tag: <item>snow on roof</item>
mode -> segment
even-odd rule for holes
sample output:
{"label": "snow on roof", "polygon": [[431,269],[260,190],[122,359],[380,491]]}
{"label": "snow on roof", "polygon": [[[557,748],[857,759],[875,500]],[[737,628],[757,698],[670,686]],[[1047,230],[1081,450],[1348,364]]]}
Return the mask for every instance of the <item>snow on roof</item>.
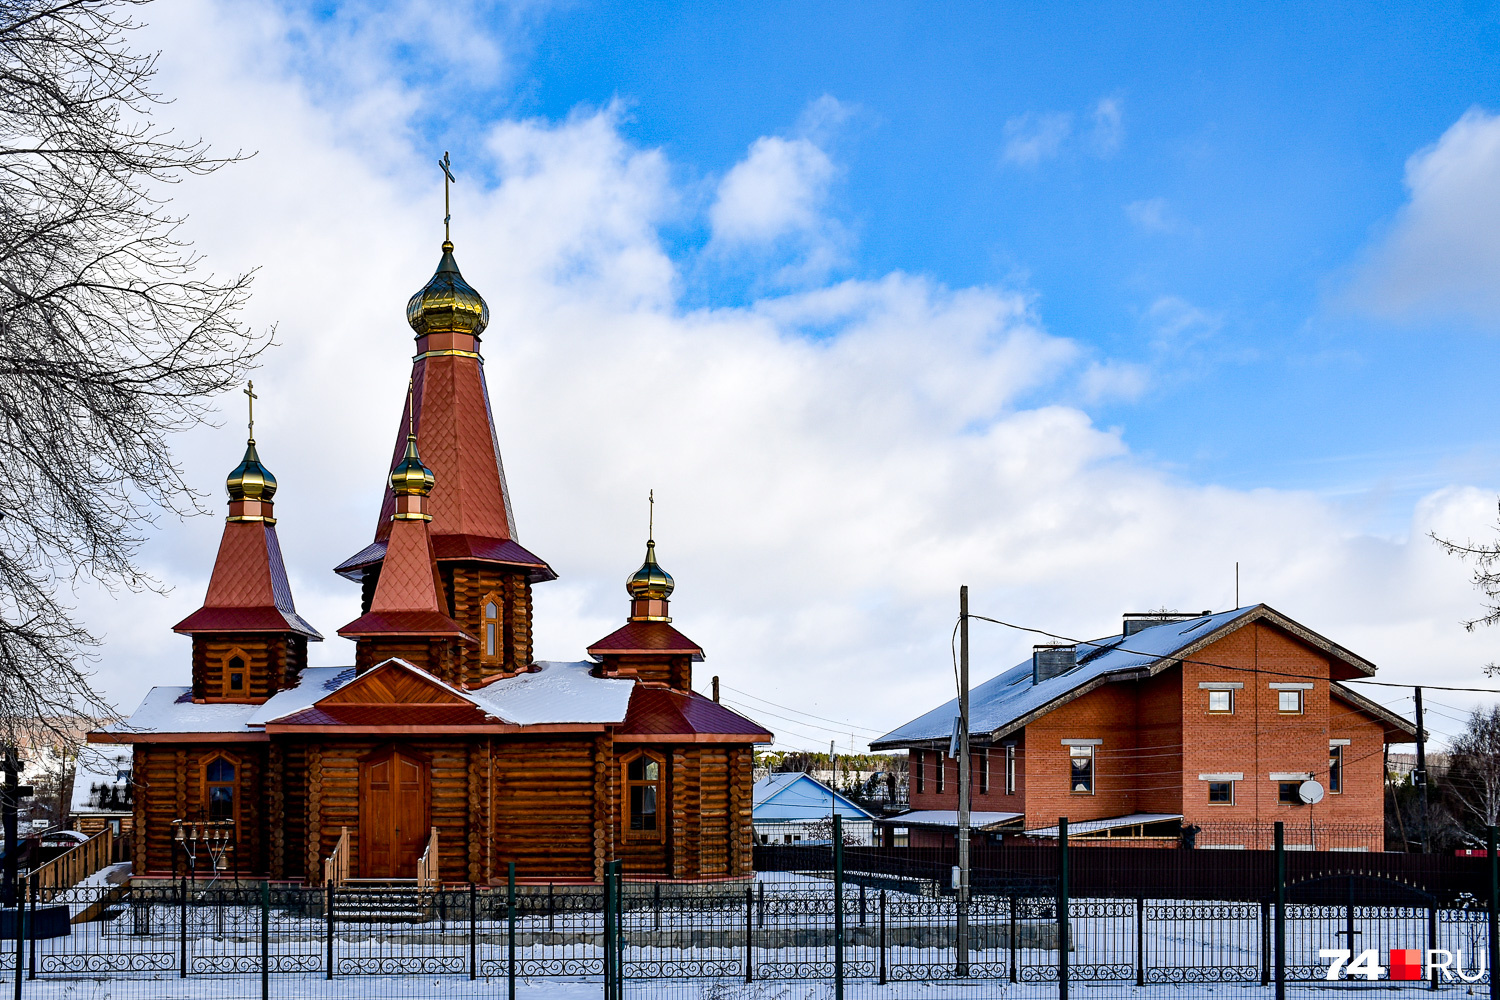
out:
{"label": "snow on roof", "polygon": [[[876,820],[883,825],[941,827],[957,829],[958,824],[958,815],[956,810],[919,810]],[[970,826],[974,829],[986,829],[1015,822],[1023,819],[1024,814],[1019,812],[972,811],[970,815]]]}
{"label": "snow on roof", "polygon": [[830,815],[833,809],[842,817],[861,820],[874,818],[869,812],[823,783],[802,772],[782,772],[772,774],[754,783],[752,798],[752,816],[755,821],[795,821],[816,819]]}
{"label": "snow on roof", "polygon": [[[1119,817],[1088,821],[1069,822],[1069,833],[1070,837],[1130,826],[1144,825],[1183,819],[1182,814],[1167,814],[1135,813]],[[1024,831],[1027,836],[1055,838],[1059,836],[1059,826]]]}
{"label": "snow on roof", "polygon": [[123,734],[166,733],[216,733],[249,731],[261,727],[268,720],[306,708],[354,677],[353,667],[309,667],[302,671],[298,685],[279,692],[262,704],[212,703],[193,703],[191,687],[185,686],[159,686],[151,689],[137,710],[125,720],[102,727],[101,732]]}
{"label": "snow on roof", "polygon": [[537,661],[534,671],[495,681],[482,688],[460,692],[486,712],[517,725],[581,723],[620,723],[625,719],[635,681],[623,678],[602,678],[593,676],[593,662]]}
{"label": "snow on roof", "polygon": [[[1127,642],[1122,634],[1079,644],[1075,648],[1078,666],[1062,674],[1033,684],[1031,658],[971,689],[970,695],[970,733],[993,734],[1040,708],[1092,681],[1113,673],[1136,671],[1180,651],[1223,626],[1258,610],[1255,606],[1148,627],[1132,634]],[[956,697],[871,743],[872,750],[899,746],[914,742],[950,739],[958,709]]]}
{"label": "snow on roof", "polygon": [[118,789],[120,800],[124,798],[123,792],[130,781],[132,762],[132,752],[128,747],[108,746],[84,746],[76,758],[70,812],[75,814],[98,812],[128,812],[131,808],[127,805],[120,809],[101,809],[99,789]]}

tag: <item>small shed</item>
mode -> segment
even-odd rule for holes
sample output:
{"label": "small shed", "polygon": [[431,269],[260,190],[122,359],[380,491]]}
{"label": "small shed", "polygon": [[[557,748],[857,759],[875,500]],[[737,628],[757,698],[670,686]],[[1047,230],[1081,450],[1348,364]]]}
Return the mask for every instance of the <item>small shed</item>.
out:
{"label": "small shed", "polygon": [[[132,755],[129,747],[88,745],[81,750],[75,764],[72,799],[69,814],[69,827],[91,836],[109,827],[113,829],[118,844],[132,833],[134,810],[132,775]],[[129,856],[121,852],[122,859]]]}
{"label": "small shed", "polygon": [[771,773],[753,785],[753,831],[758,844],[785,844],[832,841],[832,817],[835,813],[842,817],[842,827],[846,843],[865,845],[872,843],[874,815],[805,772]]}

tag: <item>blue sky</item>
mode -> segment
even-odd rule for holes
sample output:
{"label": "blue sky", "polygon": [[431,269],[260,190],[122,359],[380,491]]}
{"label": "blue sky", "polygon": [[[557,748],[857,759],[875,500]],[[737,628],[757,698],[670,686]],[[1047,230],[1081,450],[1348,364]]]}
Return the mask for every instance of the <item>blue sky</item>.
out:
{"label": "blue sky", "polygon": [[[1425,536],[1493,537],[1500,443],[1491,381],[1500,330],[1500,18],[1494,8],[1031,6],[1002,5],[361,2],[342,5],[179,0],[148,8],[170,125],[256,157],[174,191],[190,239],[216,269],[260,268],[246,322],[280,331],[256,376],[258,449],[280,481],[277,524],[300,610],[328,636],[357,615],[358,591],[328,570],[370,539],[411,361],[403,304],[431,273],[441,232],[441,151],[455,160],[454,237],[465,276],[491,304],[485,371],[522,540],[561,574],[535,594],[538,655],[572,659],[624,616],[623,578],[640,562],[646,490],[656,490],[659,554],[678,582],[673,616],[711,656],[697,679],[850,726],[782,726],[786,746],[879,735],[950,695],[949,636],[958,584],[970,584],[974,610],[1081,638],[1110,635],[1125,611],[1231,607],[1238,561],[1244,602],[1263,601],[1380,664],[1383,679],[1473,684],[1496,654],[1494,632],[1463,632],[1478,605],[1465,570]],[[207,516],[164,522],[141,556],[169,593],[82,595],[84,615],[108,638],[99,683],[125,707],[186,671],[184,644],[169,628],[201,602],[219,532],[221,481],[243,447],[237,392],[218,423],[181,436],[177,455],[207,499]],[[976,632],[976,683],[1025,657],[1032,636],[986,629]],[[317,664],[352,663],[349,643],[333,637],[312,652]],[[1478,699],[1455,694],[1445,711],[1460,715]]]}
{"label": "blue sky", "polygon": [[[1497,356],[1493,331],[1454,317],[1393,320],[1360,310],[1345,294],[1353,270],[1406,201],[1403,165],[1472,107],[1500,108],[1500,18],[1494,5],[1257,5],[1209,11],[1199,5],[785,4],[576,3],[489,15],[515,38],[510,71],[476,85],[460,71],[448,76],[418,127],[440,144],[463,145],[464,129],[494,114],[564,119],[578,108],[624,102],[623,133],[644,146],[663,148],[686,184],[728,171],[757,136],[793,133],[807,106],[826,94],[841,103],[840,120],[823,126],[824,146],[838,162],[827,209],[844,231],[836,276],[871,277],[897,269],[931,275],[950,286],[1001,283],[1032,294],[1049,330],[1111,358],[1149,368],[1149,385],[1135,398],[1089,404],[1098,420],[1123,427],[1131,446],[1191,480],[1361,494],[1377,518],[1395,518],[1416,493],[1458,474],[1494,482],[1496,404],[1487,382]],[[757,273],[715,267],[687,270],[687,303],[737,304],[766,289]],[[701,215],[664,228],[669,244],[686,259],[708,239]],[[413,81],[431,77],[430,54],[411,51]]]}

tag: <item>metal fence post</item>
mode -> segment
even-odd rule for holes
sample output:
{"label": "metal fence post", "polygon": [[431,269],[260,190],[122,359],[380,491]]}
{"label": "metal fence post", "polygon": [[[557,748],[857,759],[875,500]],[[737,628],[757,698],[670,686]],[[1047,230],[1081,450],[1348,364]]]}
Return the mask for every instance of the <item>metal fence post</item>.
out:
{"label": "metal fence post", "polygon": [[1260,984],[1264,986],[1269,985],[1271,972],[1270,917],[1270,903],[1262,897],[1260,904],[1261,917],[1260,921],[1261,941],[1261,977]]}
{"label": "metal fence post", "polygon": [[1069,869],[1068,846],[1068,821],[1065,816],[1059,819],[1059,875],[1057,893],[1058,942],[1059,950],[1058,972],[1059,1000],[1068,1000],[1069,990]]}
{"label": "metal fence post", "polygon": [[844,860],[842,836],[842,817],[835,812],[833,820],[834,901],[834,954],[835,1000],[844,1000],[844,950],[843,899]]}
{"label": "metal fence post", "polygon": [[269,973],[270,967],[269,944],[270,910],[270,885],[268,880],[262,883],[261,902],[261,926],[260,930],[261,958],[261,992],[262,1000],[269,1000]]}
{"label": "metal fence post", "polygon": [[335,887],[333,881],[329,879],[326,889],[325,919],[326,927],[326,979],[331,981],[334,977],[334,967],[335,963],[334,946],[335,922]]}
{"label": "metal fence post", "polygon": [[[1437,913],[1435,904],[1429,904],[1427,914],[1427,950],[1425,954],[1430,956],[1436,948],[1437,934]],[[1434,991],[1439,990],[1439,982],[1436,965],[1430,968],[1429,975],[1431,980],[1430,989]],[[1351,943],[1351,953],[1354,951]]]}
{"label": "metal fence post", "polygon": [[13,924],[16,935],[14,993],[15,1000],[21,1000],[22,996],[24,967],[24,952],[27,927],[26,897],[26,882],[21,880],[14,899]]}
{"label": "metal fence post", "polygon": [[615,1000],[614,977],[614,958],[615,952],[613,922],[614,917],[613,892],[613,862],[606,862],[603,872],[603,889],[602,910],[604,986],[605,1000]]}
{"label": "metal fence post", "polygon": [[29,905],[30,925],[33,931],[29,944],[28,979],[35,979],[37,962],[37,939],[35,935],[37,899],[40,887],[38,876],[34,871],[30,877],[29,888],[30,894]]}
{"label": "metal fence post", "polygon": [[1137,897],[1136,904],[1136,986],[1144,986],[1145,982],[1144,953],[1144,931],[1145,927],[1144,906],[1144,901],[1143,897]]}
{"label": "metal fence post", "polygon": [[187,879],[185,874],[179,883],[179,956],[180,978],[184,978],[188,975],[187,964],[187,928],[188,918]]}
{"label": "metal fence post", "polygon": [[1285,934],[1286,906],[1286,863],[1283,822],[1277,821],[1274,826],[1275,876],[1275,917],[1274,924],[1275,992],[1276,1000],[1286,1000],[1286,956],[1285,952],[1286,938]]}
{"label": "metal fence post", "polygon": [[1487,829],[1487,862],[1489,887],[1487,912],[1488,934],[1488,964],[1491,1000],[1500,999],[1500,961],[1500,858],[1497,854],[1497,828],[1491,825]]}
{"label": "metal fence post", "polygon": [[[744,947],[745,981],[748,985],[752,980],[752,961],[754,913],[754,900],[753,891],[748,885],[745,890],[745,942]],[[659,883],[657,883],[658,898],[659,900]]]}
{"label": "metal fence post", "polygon": [[616,912],[615,916],[616,946],[616,1000],[623,1000],[625,994],[624,985],[626,978],[624,955],[625,942],[624,925],[625,908],[624,903],[623,860],[616,860],[615,865],[615,897]]}
{"label": "metal fence post", "polygon": [[1019,954],[1017,937],[1018,933],[1018,906],[1019,898],[1012,894],[1008,899],[1009,923],[1009,982],[1014,983],[1018,982],[1018,958]]}
{"label": "metal fence post", "polygon": [[887,983],[888,976],[887,929],[887,898],[885,890],[881,890],[879,896],[879,982],[882,986]]}
{"label": "metal fence post", "polygon": [[469,897],[468,901],[469,919],[469,964],[470,980],[477,979],[477,889],[476,884],[471,881],[469,885]]}
{"label": "metal fence post", "polygon": [[509,861],[507,867],[507,952],[508,996],[509,1000],[515,1000],[516,990],[516,921],[517,902],[515,876],[515,861]]}

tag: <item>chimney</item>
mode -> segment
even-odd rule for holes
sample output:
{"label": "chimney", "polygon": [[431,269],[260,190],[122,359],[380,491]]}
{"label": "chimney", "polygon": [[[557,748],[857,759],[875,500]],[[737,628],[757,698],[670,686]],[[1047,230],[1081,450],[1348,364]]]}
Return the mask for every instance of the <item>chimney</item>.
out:
{"label": "chimney", "polygon": [[1128,637],[1142,630],[1163,624],[1188,621],[1211,615],[1212,611],[1193,612],[1163,611],[1136,613],[1126,613],[1123,617],[1123,636]]}
{"label": "chimney", "polygon": [[1076,645],[1043,644],[1033,646],[1033,684],[1039,683],[1067,672],[1076,666]]}

